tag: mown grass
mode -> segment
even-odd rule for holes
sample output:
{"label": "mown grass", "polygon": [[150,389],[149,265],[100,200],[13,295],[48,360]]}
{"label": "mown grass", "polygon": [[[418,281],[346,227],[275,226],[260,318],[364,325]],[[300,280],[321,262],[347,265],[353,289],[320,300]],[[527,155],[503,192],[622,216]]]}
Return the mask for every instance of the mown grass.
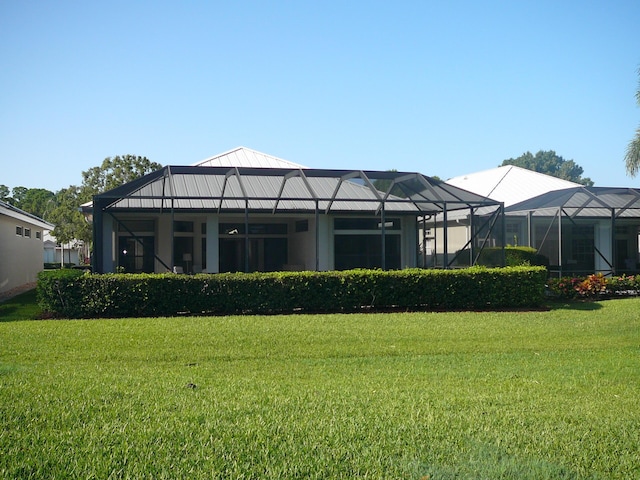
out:
{"label": "mown grass", "polygon": [[640,298],[594,303],[559,305],[546,312],[376,314],[177,318],[71,321],[0,322],[0,476],[4,478],[505,478],[636,478],[640,476],[640,315]]}
{"label": "mown grass", "polygon": [[37,303],[36,294],[36,290],[32,289],[12,298],[6,300],[0,303],[0,322],[23,320],[30,320],[39,318],[42,312]]}

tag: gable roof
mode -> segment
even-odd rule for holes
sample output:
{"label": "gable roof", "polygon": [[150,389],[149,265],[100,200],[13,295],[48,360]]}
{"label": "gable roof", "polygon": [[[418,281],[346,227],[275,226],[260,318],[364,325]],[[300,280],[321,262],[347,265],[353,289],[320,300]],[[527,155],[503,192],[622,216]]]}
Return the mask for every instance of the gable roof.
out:
{"label": "gable roof", "polygon": [[248,148],[241,146],[231,150],[208,158],[192,165],[194,166],[217,167],[237,167],[260,168],[293,168],[298,169],[307,167],[270,155]]}
{"label": "gable roof", "polygon": [[457,177],[447,180],[449,184],[504,203],[505,207],[510,206],[552,191],[579,187],[583,185],[512,165],[507,165],[488,170],[478,172]]}
{"label": "gable roof", "polygon": [[49,223],[36,216],[22,210],[5,202],[0,200],[0,215],[4,215],[10,217],[46,230],[53,230],[56,226]]}

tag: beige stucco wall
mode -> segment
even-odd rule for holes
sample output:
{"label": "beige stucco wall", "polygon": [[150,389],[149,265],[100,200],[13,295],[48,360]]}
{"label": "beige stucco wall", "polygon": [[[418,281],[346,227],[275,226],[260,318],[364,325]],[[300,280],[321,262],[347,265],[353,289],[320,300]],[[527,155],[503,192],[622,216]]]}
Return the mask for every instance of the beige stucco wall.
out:
{"label": "beige stucco wall", "polygon": [[[43,271],[43,251],[42,230],[28,223],[12,217],[0,215],[0,293],[4,292],[29,283],[36,282],[38,272]],[[16,226],[31,229],[31,237],[20,236],[16,235]],[[36,238],[36,232],[40,232],[40,238]]]}

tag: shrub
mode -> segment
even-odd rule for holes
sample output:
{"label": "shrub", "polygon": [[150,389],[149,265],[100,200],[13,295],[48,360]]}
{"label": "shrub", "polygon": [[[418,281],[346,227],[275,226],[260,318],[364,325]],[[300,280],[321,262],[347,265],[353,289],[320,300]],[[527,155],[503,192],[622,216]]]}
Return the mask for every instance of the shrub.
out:
{"label": "shrub", "polygon": [[[61,269],[61,263],[59,262],[49,263],[51,262],[45,262],[44,265],[44,269],[48,270],[55,269]],[[65,268],[72,268],[76,265],[74,264],[65,262],[64,267]]]}
{"label": "shrub", "polygon": [[54,314],[65,311],[64,316],[72,318],[82,316],[82,307],[85,295],[84,288],[84,282],[81,282],[81,278],[85,275],[82,271],[73,269],[59,269],[55,270],[47,270],[39,272],[36,290],[38,302],[43,311]]}
{"label": "shrub", "polygon": [[607,286],[608,291],[612,294],[623,295],[637,295],[640,290],[640,275],[632,276],[623,275],[621,276],[615,276],[608,279]]}
{"label": "shrub", "polygon": [[540,306],[544,299],[546,269],[538,267],[488,268],[475,267],[461,270],[433,270],[411,269],[395,271],[361,270],[323,272],[293,272],[180,275],[168,274],[114,274],[94,275],[74,270],[67,271],[42,272],[39,278],[39,296],[41,309],[55,316],[76,318],[168,316],[182,314],[288,313],[297,311],[316,312],[346,312],[367,309],[411,309],[446,310],[518,308]]}
{"label": "shrub", "polygon": [[[504,249],[504,256],[505,266],[511,267],[514,266],[543,266],[547,267],[549,263],[547,257],[537,253],[536,249],[532,247],[520,246],[506,246]],[[486,247],[478,254],[477,265],[494,267],[502,265],[503,257],[503,249],[500,247]],[[469,250],[466,249],[458,252],[457,260],[460,265],[469,265]]]}
{"label": "shrub", "polygon": [[583,297],[593,297],[602,294],[606,293],[607,287],[607,281],[602,273],[590,275],[576,285],[576,289],[579,295]]}
{"label": "shrub", "polygon": [[550,278],[547,282],[547,289],[549,294],[556,297],[564,299],[586,298],[639,295],[640,290],[640,276],[628,276],[624,275],[620,276],[606,277],[601,273],[597,273],[582,277],[572,277]]}

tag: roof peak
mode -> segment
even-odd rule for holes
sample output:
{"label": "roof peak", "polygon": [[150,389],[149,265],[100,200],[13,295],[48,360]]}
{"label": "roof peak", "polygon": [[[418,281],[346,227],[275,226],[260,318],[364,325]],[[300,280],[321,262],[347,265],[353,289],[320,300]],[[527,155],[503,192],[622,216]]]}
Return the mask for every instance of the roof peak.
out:
{"label": "roof peak", "polygon": [[227,151],[213,156],[196,163],[192,166],[224,166],[270,168],[308,168],[304,166],[269,154],[267,154],[244,146],[240,146]]}

